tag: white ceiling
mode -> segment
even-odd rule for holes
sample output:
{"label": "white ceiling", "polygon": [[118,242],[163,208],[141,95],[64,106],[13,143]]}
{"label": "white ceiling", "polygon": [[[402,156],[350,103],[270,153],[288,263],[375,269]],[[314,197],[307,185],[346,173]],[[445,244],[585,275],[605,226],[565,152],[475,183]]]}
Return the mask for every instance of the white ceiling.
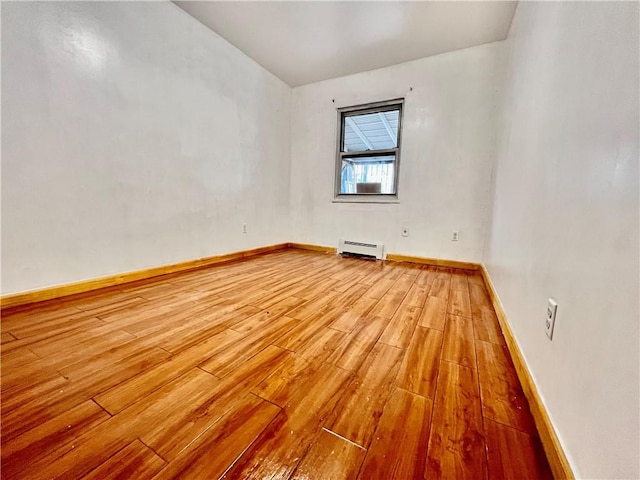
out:
{"label": "white ceiling", "polygon": [[387,66],[459,49],[505,39],[518,2],[482,1],[429,1],[415,2],[393,1],[174,1],[178,6],[220,35],[292,87]]}

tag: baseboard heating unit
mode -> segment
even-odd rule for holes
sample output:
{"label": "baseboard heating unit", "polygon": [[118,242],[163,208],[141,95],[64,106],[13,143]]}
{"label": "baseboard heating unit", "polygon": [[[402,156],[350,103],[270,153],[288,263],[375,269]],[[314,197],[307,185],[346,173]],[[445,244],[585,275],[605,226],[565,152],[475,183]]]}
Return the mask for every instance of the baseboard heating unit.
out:
{"label": "baseboard heating unit", "polygon": [[368,243],[358,242],[350,240],[340,239],[337,252],[343,255],[354,256],[382,260],[384,255],[384,248],[382,243]]}

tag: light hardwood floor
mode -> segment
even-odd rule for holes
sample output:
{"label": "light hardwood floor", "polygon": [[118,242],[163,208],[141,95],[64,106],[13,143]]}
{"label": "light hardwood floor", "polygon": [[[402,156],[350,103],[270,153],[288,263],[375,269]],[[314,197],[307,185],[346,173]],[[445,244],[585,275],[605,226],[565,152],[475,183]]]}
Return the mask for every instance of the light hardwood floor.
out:
{"label": "light hardwood floor", "polygon": [[535,428],[479,272],[404,263],[366,261],[313,252],[289,249],[237,262],[4,312],[2,320],[2,479],[24,478],[355,479],[380,480],[423,478],[487,479],[534,479],[551,477]]}

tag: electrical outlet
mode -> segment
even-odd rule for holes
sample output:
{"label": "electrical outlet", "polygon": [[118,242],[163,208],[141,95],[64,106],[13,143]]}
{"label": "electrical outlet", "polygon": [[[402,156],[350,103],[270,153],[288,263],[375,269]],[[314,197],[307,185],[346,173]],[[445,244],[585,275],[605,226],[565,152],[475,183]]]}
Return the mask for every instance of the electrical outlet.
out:
{"label": "electrical outlet", "polygon": [[402,227],[401,232],[402,236],[404,237],[408,237],[409,235],[409,228],[407,227]]}
{"label": "electrical outlet", "polygon": [[552,340],[555,322],[556,318],[556,314],[558,305],[556,301],[549,297],[547,308],[545,322],[545,332],[551,341]]}
{"label": "electrical outlet", "polygon": [[451,241],[458,241],[459,239],[459,233],[458,231],[454,231],[452,232]]}
{"label": "electrical outlet", "polygon": [[247,224],[243,224],[242,227],[242,233],[245,234],[247,233]]}

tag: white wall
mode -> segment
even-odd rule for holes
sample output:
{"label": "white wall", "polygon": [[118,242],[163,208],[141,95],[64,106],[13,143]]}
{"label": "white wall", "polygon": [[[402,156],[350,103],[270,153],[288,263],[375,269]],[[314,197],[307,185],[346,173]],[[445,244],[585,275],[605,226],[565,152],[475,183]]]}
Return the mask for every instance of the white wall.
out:
{"label": "white wall", "polygon": [[[291,178],[292,230],[296,242],[336,246],[340,237],[364,241],[383,241],[387,252],[480,262],[490,205],[492,155],[496,83],[500,65],[501,43],[493,43],[368,72],[294,88],[292,109]],[[398,204],[359,204],[333,203],[337,120],[336,108],[390,99],[405,97],[400,168]],[[460,231],[460,241],[451,243],[450,237],[453,230]],[[401,226],[409,226],[410,237],[401,237]]]}
{"label": "white wall", "polygon": [[[290,88],[170,2],[2,2],[2,294],[17,292],[276,243],[289,241]],[[248,235],[241,234],[244,222],[248,223]]]}
{"label": "white wall", "polygon": [[[485,262],[519,343],[578,478],[639,478],[639,305],[639,238],[638,3],[574,2],[549,3],[520,2],[507,41],[506,85],[497,155],[497,173],[493,216]],[[548,341],[543,329],[547,297],[553,296],[559,304],[553,342]]]}

